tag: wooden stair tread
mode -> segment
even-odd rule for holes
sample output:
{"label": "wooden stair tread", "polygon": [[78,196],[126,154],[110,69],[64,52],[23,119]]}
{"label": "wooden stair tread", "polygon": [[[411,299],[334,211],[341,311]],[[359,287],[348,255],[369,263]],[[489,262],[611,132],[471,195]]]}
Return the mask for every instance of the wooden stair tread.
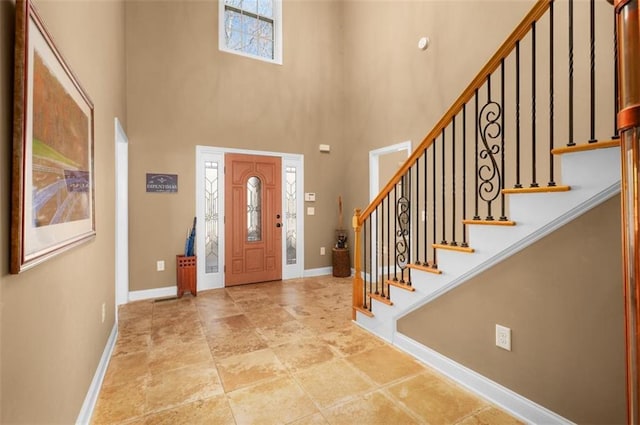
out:
{"label": "wooden stair tread", "polygon": [[363,314],[368,317],[373,318],[374,316],[374,314],[367,309],[366,309],[362,307],[353,307],[354,310],[359,312]]}
{"label": "wooden stair tread", "polygon": [[513,188],[503,189],[501,193],[508,194],[536,193],[561,192],[565,192],[571,190],[570,186],[545,186],[543,187],[539,187]]}
{"label": "wooden stair tread", "polygon": [[414,264],[408,264],[407,267],[412,269],[426,272],[436,274],[442,274],[442,271],[436,268],[429,266],[420,265]]}
{"label": "wooden stair tread", "polygon": [[568,146],[560,147],[552,149],[551,153],[555,155],[559,155],[569,153],[579,152],[591,150],[608,148],[620,146],[620,141],[618,138],[617,140],[601,141],[593,143],[589,143],[579,144],[572,146]]}
{"label": "wooden stair tread", "polygon": [[385,297],[382,297],[381,295],[369,293],[367,296],[372,299],[374,299],[378,301],[387,305],[392,306],[393,304],[394,303]]}
{"label": "wooden stair tread", "polygon": [[463,224],[470,225],[468,224],[483,225],[487,225],[508,226],[515,226],[516,222],[508,220],[483,220],[469,219],[465,219],[464,221],[463,219]]}
{"label": "wooden stair tread", "polygon": [[386,282],[388,285],[402,289],[410,292],[414,292],[416,290],[410,284],[404,283],[391,279],[387,279]]}
{"label": "wooden stair tread", "polygon": [[475,251],[474,249],[469,247],[455,246],[448,245],[442,244],[433,244],[432,246],[433,248],[442,249],[460,252],[468,253],[472,253]]}

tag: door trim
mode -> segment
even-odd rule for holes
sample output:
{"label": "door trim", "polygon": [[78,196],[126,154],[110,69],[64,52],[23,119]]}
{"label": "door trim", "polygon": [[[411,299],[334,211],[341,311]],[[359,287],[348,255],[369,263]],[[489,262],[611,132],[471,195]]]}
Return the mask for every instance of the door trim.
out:
{"label": "door trim", "polygon": [[[251,155],[274,156],[280,157],[282,161],[282,211],[285,212],[286,176],[286,167],[295,167],[297,171],[296,190],[296,206],[297,212],[296,219],[297,227],[296,264],[286,265],[286,226],[283,230],[282,247],[282,280],[303,277],[304,271],[304,155],[296,154],[197,145],[195,159],[196,180],[195,185],[196,216],[198,224],[196,234],[196,254],[204,259],[204,226],[200,225],[204,220],[204,201],[201,195],[204,191],[203,183],[204,179],[204,162],[206,157],[216,161],[224,167],[224,154],[229,153],[235,153]],[[218,273],[211,273],[207,277],[204,261],[197,261],[197,277],[199,290],[223,288],[225,280],[224,271],[225,260],[224,255],[225,246],[224,223],[224,214],[220,214],[218,225],[220,242],[218,248],[219,269]],[[224,212],[225,205],[224,182],[224,173],[221,173],[219,180],[219,211]]]}
{"label": "door trim", "polygon": [[115,191],[115,289],[116,319],[119,305],[126,304],[129,300],[129,270],[128,247],[128,138],[117,116],[115,120]]}

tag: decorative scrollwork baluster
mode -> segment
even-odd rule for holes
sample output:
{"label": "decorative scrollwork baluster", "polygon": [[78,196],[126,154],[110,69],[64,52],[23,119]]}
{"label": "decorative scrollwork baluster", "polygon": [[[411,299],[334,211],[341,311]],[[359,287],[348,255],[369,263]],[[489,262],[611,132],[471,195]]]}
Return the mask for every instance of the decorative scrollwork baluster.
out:
{"label": "decorative scrollwork baluster", "polygon": [[479,158],[485,161],[477,170],[477,174],[480,182],[478,188],[478,194],[481,199],[487,203],[488,210],[487,220],[493,220],[491,207],[493,202],[500,194],[502,176],[497,162],[496,157],[500,152],[500,145],[499,140],[502,133],[502,128],[500,119],[502,115],[502,108],[497,102],[489,101],[481,110],[479,116],[480,135],[482,142],[482,146],[478,154]]}
{"label": "decorative scrollwork baluster", "polygon": [[401,283],[405,283],[404,278],[404,272],[409,262],[408,253],[408,241],[410,218],[410,202],[406,195],[405,186],[406,175],[402,180],[401,185],[401,195],[398,200],[396,205],[398,226],[396,232],[396,263],[401,271]]}

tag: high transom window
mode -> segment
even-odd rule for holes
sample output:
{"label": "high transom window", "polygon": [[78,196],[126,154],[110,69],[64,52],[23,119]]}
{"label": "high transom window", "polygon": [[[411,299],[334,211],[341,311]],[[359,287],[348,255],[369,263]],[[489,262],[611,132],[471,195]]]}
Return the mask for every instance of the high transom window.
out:
{"label": "high transom window", "polygon": [[280,64],[282,63],[281,20],[281,0],[220,0],[219,21],[220,30],[219,39],[219,46],[221,50]]}

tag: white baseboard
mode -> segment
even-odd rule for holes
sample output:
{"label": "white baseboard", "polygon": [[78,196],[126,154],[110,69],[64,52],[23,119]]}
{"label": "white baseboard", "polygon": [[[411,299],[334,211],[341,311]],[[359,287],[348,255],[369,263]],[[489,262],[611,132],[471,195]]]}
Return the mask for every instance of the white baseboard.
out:
{"label": "white baseboard", "polygon": [[318,268],[312,269],[308,269],[304,270],[303,278],[304,277],[314,277],[318,276],[331,275],[333,271],[333,269],[330,265],[329,267]]}
{"label": "white baseboard", "polygon": [[150,289],[146,290],[132,291],[129,292],[129,301],[136,301],[150,299],[163,298],[177,296],[177,286],[174,286],[158,288]]}
{"label": "white baseboard", "polygon": [[76,420],[76,425],[89,425],[99,394],[104,377],[116,342],[118,331],[117,323],[114,323],[112,330],[91,383],[83,404]]}
{"label": "white baseboard", "polygon": [[519,419],[529,424],[543,424],[547,425],[558,424],[574,424],[565,418],[489,379],[404,335],[396,332],[394,336],[394,345],[431,367],[435,369],[481,397],[489,401]]}

